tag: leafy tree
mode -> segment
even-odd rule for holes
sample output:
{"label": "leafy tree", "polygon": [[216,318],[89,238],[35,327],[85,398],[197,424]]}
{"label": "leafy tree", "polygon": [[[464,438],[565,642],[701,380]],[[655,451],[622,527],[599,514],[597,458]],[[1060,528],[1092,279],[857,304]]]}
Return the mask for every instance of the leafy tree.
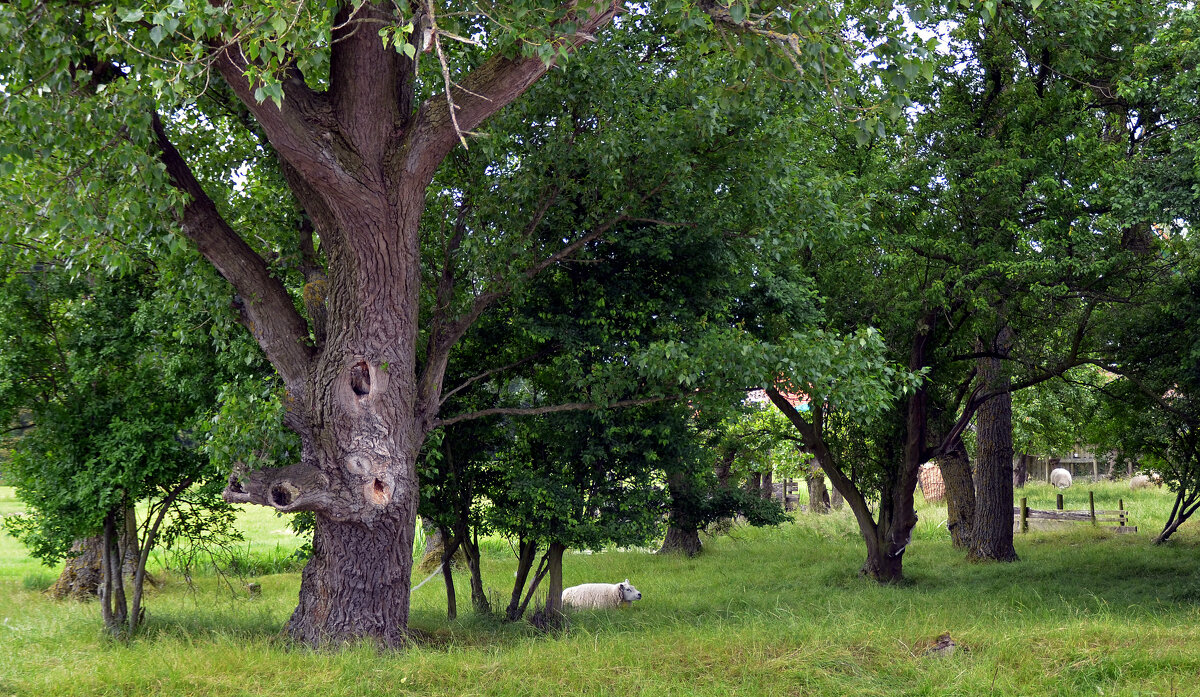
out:
{"label": "leafy tree", "polygon": [[[728,6],[709,3],[630,6],[629,21],[613,22],[627,7],[621,2],[463,4],[346,2],[333,4],[180,2],[156,9],[57,3],[5,5],[0,17],[5,82],[18,149],[5,160],[27,191],[21,214],[51,237],[65,220],[86,231],[144,230],[145,213],[177,217],[182,232],[237,290],[240,317],[284,382],[285,423],[301,440],[300,461],[287,467],[253,470],[230,480],[227,499],[315,513],[314,554],[303,575],[299,606],[288,625],[291,637],[312,645],[368,636],[392,645],[404,641],[408,618],[409,554],[418,500],[417,459],[427,434],[439,425],[443,381],[450,354],[476,319],[528,277],[559,263],[609,227],[602,220],[579,226],[554,249],[530,243],[530,237],[472,235],[473,244],[448,248],[433,286],[423,283],[422,219],[438,167],[460,143],[586,43],[614,51],[603,30],[635,24],[640,15],[664,20],[664,33],[685,32],[701,53],[729,45],[744,58],[738,70],[783,74],[812,89],[865,53],[879,57],[878,66],[899,74],[911,45],[897,39],[904,18],[887,7],[759,4]],[[625,56],[627,74],[662,42],[656,39]],[[280,253],[279,232],[290,231],[300,259]],[[509,213],[535,230],[540,216],[536,207]],[[286,289],[298,274],[304,276],[303,310]],[[611,215],[622,220],[639,217],[637,196]],[[126,173],[113,187],[97,186],[101,172]],[[43,165],[73,173],[66,188]],[[288,192],[262,206],[264,191]],[[861,33],[844,32],[851,16]]]}
{"label": "leafy tree", "polygon": [[1146,258],[1158,261],[1145,276],[1149,300],[1133,307],[1107,325],[1114,338],[1114,355],[1097,365],[1120,376],[1103,386],[1106,409],[1117,424],[1114,448],[1126,456],[1160,472],[1177,498],[1162,532],[1153,541],[1163,544],[1200,506],[1200,411],[1195,398],[1200,394],[1200,354],[1196,343],[1200,286],[1195,241],[1191,233],[1200,214],[1200,197],[1197,186],[1197,103],[1200,15],[1191,7],[1166,15],[1155,41],[1137,48],[1134,65],[1118,93],[1134,117],[1129,138],[1138,146],[1136,175],[1126,182],[1124,207],[1154,224],[1154,236],[1145,235],[1139,246]]}
{"label": "leafy tree", "polygon": [[[498,486],[488,494],[492,504],[486,514],[493,529],[518,541],[518,569],[506,617],[512,621],[522,616],[541,581],[548,577],[547,597],[544,612],[550,622],[561,613],[562,555],[569,548],[599,550],[608,545],[629,547],[644,545],[658,535],[667,497],[656,475],[657,462],[680,457],[675,451],[689,442],[676,431],[686,427],[686,419],[662,413],[680,408],[660,405],[614,411],[553,414],[519,423],[522,433],[494,465],[497,469]],[[545,552],[539,561],[536,554],[544,548]]]}
{"label": "leafy tree", "polygon": [[[28,508],[28,515],[5,522],[35,556],[51,564],[67,556],[74,541],[101,533],[101,609],[107,630],[118,637],[134,633],[142,619],[142,595],[149,551],[162,540],[176,539],[184,527],[229,534],[226,505],[218,498],[223,479],[208,467],[194,432],[213,404],[221,370],[207,336],[178,332],[196,317],[174,315],[156,289],[156,272],[146,268],[124,278],[84,277],[68,272],[51,260],[28,267],[13,266],[0,289],[3,375],[0,399],[10,420],[18,410],[32,420],[32,427],[13,441],[6,476]],[[134,505],[147,501],[146,518],[131,534],[124,534]],[[123,561],[132,560],[132,588],[125,590]]]}
{"label": "leafy tree", "polygon": [[693,425],[686,435],[694,444],[688,456],[675,458],[666,463],[666,478],[670,500],[667,532],[659,553],[682,553],[693,557],[703,550],[698,532],[714,523],[739,516],[754,526],[778,525],[786,519],[782,508],[755,488],[737,486],[737,481],[746,478],[750,472],[760,473],[764,467],[789,466],[801,459],[779,423],[772,419],[773,412],[754,406],[739,404],[730,415],[727,409],[708,408],[693,416]]}

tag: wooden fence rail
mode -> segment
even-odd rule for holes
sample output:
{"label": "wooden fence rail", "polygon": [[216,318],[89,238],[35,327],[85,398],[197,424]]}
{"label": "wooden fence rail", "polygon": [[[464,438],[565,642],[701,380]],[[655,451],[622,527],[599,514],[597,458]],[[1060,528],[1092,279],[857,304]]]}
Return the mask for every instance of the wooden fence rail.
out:
{"label": "wooden fence rail", "polygon": [[1093,525],[1102,525],[1119,533],[1137,533],[1137,527],[1128,524],[1128,514],[1124,507],[1123,500],[1119,500],[1119,510],[1095,510],[1094,493],[1089,491],[1089,508],[1085,510],[1063,510],[1063,496],[1058,494],[1057,502],[1058,510],[1046,510],[1030,509],[1027,505],[1027,498],[1021,498],[1019,506],[1014,506],[1014,532],[1028,532],[1030,520],[1042,522],[1034,527],[1045,528],[1059,527],[1055,523],[1089,523]]}

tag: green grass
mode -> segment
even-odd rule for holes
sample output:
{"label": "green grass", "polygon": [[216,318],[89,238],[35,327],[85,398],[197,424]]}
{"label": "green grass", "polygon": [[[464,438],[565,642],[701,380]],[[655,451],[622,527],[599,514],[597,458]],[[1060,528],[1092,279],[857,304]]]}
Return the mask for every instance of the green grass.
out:
{"label": "green grass", "polygon": [[[1095,485],[1098,508],[1123,498],[1139,534],[1116,536],[1081,524],[1067,531],[1018,535],[1019,564],[968,564],[949,546],[944,509],[922,506],[920,523],[905,559],[908,584],[883,588],[857,577],[863,548],[847,513],[799,519],[773,531],[737,528],[731,536],[706,540],[706,554],[691,560],[631,552],[566,555],[566,583],[630,578],[645,596],[628,611],[574,613],[569,631],[553,636],[472,616],[463,576],[458,576],[462,621],[446,623],[442,583],[430,582],[413,596],[413,624],[430,635],[430,643],[397,653],[380,652],[366,645],[323,654],[288,646],[278,635],[296,601],[298,573],[259,575],[262,595],[251,599],[240,581],[202,575],[193,589],[172,575],[149,594],[147,632],[126,646],[101,638],[97,605],[51,601],[22,582],[38,566],[22,559],[14,542],[0,538],[0,697],[11,695],[938,695],[1200,695],[1200,536],[1188,525],[1165,548],[1148,545],[1172,503],[1164,490],[1132,492],[1118,484]],[[284,526],[268,510],[248,510],[243,521],[255,546],[271,549],[296,543],[275,532]],[[485,581],[498,594],[506,594],[514,565],[506,554],[485,557]],[[947,658],[924,657],[923,650],[944,630],[967,649]],[[1040,484],[1024,491],[1034,507],[1053,508],[1055,490]],[[1086,484],[1067,491],[1067,508],[1086,508]],[[0,512],[14,510],[6,490],[0,489]]]}

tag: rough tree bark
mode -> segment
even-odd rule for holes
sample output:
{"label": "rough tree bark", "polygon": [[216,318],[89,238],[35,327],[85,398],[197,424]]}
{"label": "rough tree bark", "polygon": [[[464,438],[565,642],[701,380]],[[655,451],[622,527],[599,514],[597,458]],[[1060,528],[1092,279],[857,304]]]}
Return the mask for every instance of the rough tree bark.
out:
{"label": "rough tree bark", "polygon": [[1030,455],[1023,453],[1018,456],[1017,461],[1013,471],[1013,482],[1014,488],[1023,488],[1028,480],[1029,474],[1029,463],[1034,458]]}
{"label": "rough tree bark", "polygon": [[829,512],[831,505],[829,493],[825,481],[825,472],[819,468],[817,472],[806,477],[807,487],[808,485],[809,506],[808,511],[811,513],[824,514]]}
{"label": "rough tree bark", "polygon": [[955,438],[938,461],[946,488],[947,511],[947,526],[951,536],[953,547],[969,549],[975,514],[975,485],[967,452],[961,438]]}
{"label": "rough tree bark", "polygon": [[669,526],[663,542],[656,554],[683,554],[689,557],[693,557],[701,553],[703,548],[697,529],[693,528],[685,528],[674,526]]}
{"label": "rough tree bark", "polygon": [[[62,572],[48,592],[55,599],[89,600],[98,597],[102,580],[101,570],[104,539],[103,534],[74,541]],[[123,550],[122,570],[125,577],[132,578],[136,575],[139,552],[136,511],[131,508],[126,510],[119,547]]]}
{"label": "rough tree bark", "polygon": [[[427,433],[436,426],[449,351],[504,289],[488,289],[461,316],[449,316],[456,271],[448,258],[438,285],[433,312],[425,326],[426,346],[418,353],[422,272],[419,227],[426,189],[439,165],[466,132],[515,99],[552,67],[537,57],[492,57],[457,79],[453,91],[416,104],[416,62],[380,41],[376,27],[397,21],[391,3],[344,4],[335,15],[327,91],[312,90],[294,63],[288,68],[281,104],[256,99],[251,63],[237,43],[213,47],[213,66],[266,134],[290,188],[311,221],[328,262],[322,292],[304,293],[310,316],[306,321],[261,257],[223,220],[157,117],[152,121],[169,180],[190,199],[183,210],[183,231],[237,291],[243,321],[281,377],[287,393],[285,423],[301,437],[300,462],[284,468],[232,474],[225,495],[230,502],[265,504],[282,512],[313,511],[316,521],[313,555],[302,576],[299,601],[287,628],[293,639],[315,646],[369,637],[391,646],[404,642],[407,631],[412,550],[418,491],[415,463]],[[572,31],[555,39],[564,51],[575,51],[622,8],[618,0],[581,11],[572,2],[564,6]],[[530,276],[560,257],[552,257],[528,272]],[[427,20],[420,9],[412,19],[418,27]]]}
{"label": "rough tree bark", "polygon": [[673,554],[682,553],[689,557],[697,556],[702,550],[697,521],[691,510],[694,505],[694,498],[686,474],[681,472],[673,472],[666,478],[671,501],[667,531],[663,542],[656,554]]}
{"label": "rough tree bark", "polygon": [[978,448],[977,467],[978,482],[975,513],[971,536],[968,558],[975,561],[988,560],[1010,562],[1019,560],[1013,543],[1013,451],[1011,409],[1011,394],[1008,390],[1009,380],[1002,358],[1008,354],[1012,341],[1012,330],[1005,326],[998,334],[992,346],[998,357],[979,358],[979,378],[987,391],[998,393],[979,407],[976,415]]}
{"label": "rough tree bark", "polygon": [[539,613],[531,619],[535,625],[543,629],[554,629],[562,626],[564,621],[562,598],[563,585],[562,566],[562,560],[566,547],[559,542],[551,542],[546,553],[548,585],[545,605]]}

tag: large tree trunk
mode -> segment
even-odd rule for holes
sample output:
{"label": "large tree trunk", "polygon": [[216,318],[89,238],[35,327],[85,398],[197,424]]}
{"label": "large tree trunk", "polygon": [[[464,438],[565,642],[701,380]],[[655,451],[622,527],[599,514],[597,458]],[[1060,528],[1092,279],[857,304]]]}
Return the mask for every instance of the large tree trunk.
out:
{"label": "large tree trunk", "polygon": [[830,500],[829,493],[826,487],[824,470],[818,468],[816,472],[807,476],[806,479],[808,489],[809,503],[808,511],[811,513],[824,514],[829,512],[830,508]]}
{"label": "large tree trunk", "polygon": [[400,645],[405,643],[408,618],[413,526],[412,516],[397,515],[381,516],[367,524],[359,522],[336,522],[319,513],[313,543],[313,555],[303,571],[298,606],[288,623],[288,632],[292,638],[312,646],[335,644],[363,637],[372,637],[388,645]]}
{"label": "large tree trunk", "polygon": [[671,501],[668,517],[668,528],[663,542],[657,553],[662,554],[682,553],[690,557],[698,555],[702,549],[697,523],[692,511],[696,504],[694,493],[685,472],[673,472],[666,478]]}
{"label": "large tree trunk", "polygon": [[885,547],[881,540],[867,537],[868,543],[868,554],[860,573],[882,584],[894,583],[903,580],[902,554],[889,554],[884,551]]}
{"label": "large tree trunk", "polygon": [[97,597],[102,581],[103,534],[92,537],[75,540],[71,548],[64,569],[49,592],[52,597],[59,600],[64,599],[88,600]]}
{"label": "large tree trunk", "polygon": [[[978,451],[977,466],[977,500],[968,558],[977,561],[989,560],[1011,562],[1018,560],[1013,541],[1013,451],[1011,412],[1011,394],[1008,390],[1009,379],[1000,358],[987,357],[979,359],[979,377],[989,392],[1000,391],[998,395],[983,403],[976,414]],[[1011,343],[1011,331],[1006,326],[1001,331],[995,343],[996,351],[1005,356]]]}
{"label": "large tree trunk", "polygon": [[[285,468],[233,473],[224,494],[229,502],[268,505],[281,512],[312,511],[316,516],[314,555],[303,573],[298,606],[288,626],[291,637],[314,646],[369,637],[390,646],[403,641],[407,626],[412,547],[418,491],[414,465],[425,436],[436,426],[449,353],[480,315],[507,290],[491,284],[464,309],[455,302],[456,290],[466,287],[454,253],[462,235],[447,243],[427,313],[420,308],[425,266],[421,251],[420,222],[430,181],[462,136],[517,98],[552,67],[538,56],[495,56],[457,76],[453,102],[437,93],[419,103],[416,59],[385,45],[370,27],[395,24],[399,12],[389,3],[342,3],[332,19],[328,81],[325,90],[312,89],[293,67],[284,80],[285,99],[263,101],[254,69],[238,43],[214,47],[211,63],[272,145],[284,179],[319,236],[328,273],[313,276],[303,295],[307,319],[266,261],[224,219],[155,114],[151,120],[168,178],[188,199],[182,211],[182,230],[237,292],[234,307],[281,378],[287,393],[285,422],[302,440],[300,463]],[[572,31],[555,39],[560,50],[569,53],[586,43],[622,9],[615,3],[573,16]]]}
{"label": "large tree trunk", "polygon": [[694,557],[702,552],[702,544],[698,532],[695,528],[686,529],[674,526],[669,526],[664,540],[657,554],[683,554],[689,557]]}
{"label": "large tree trunk", "polygon": [[964,445],[959,438],[948,446],[946,453],[938,459],[945,486],[947,503],[947,526],[951,536],[953,546],[964,549],[969,548],[974,521],[976,504],[975,485],[968,456]]}

